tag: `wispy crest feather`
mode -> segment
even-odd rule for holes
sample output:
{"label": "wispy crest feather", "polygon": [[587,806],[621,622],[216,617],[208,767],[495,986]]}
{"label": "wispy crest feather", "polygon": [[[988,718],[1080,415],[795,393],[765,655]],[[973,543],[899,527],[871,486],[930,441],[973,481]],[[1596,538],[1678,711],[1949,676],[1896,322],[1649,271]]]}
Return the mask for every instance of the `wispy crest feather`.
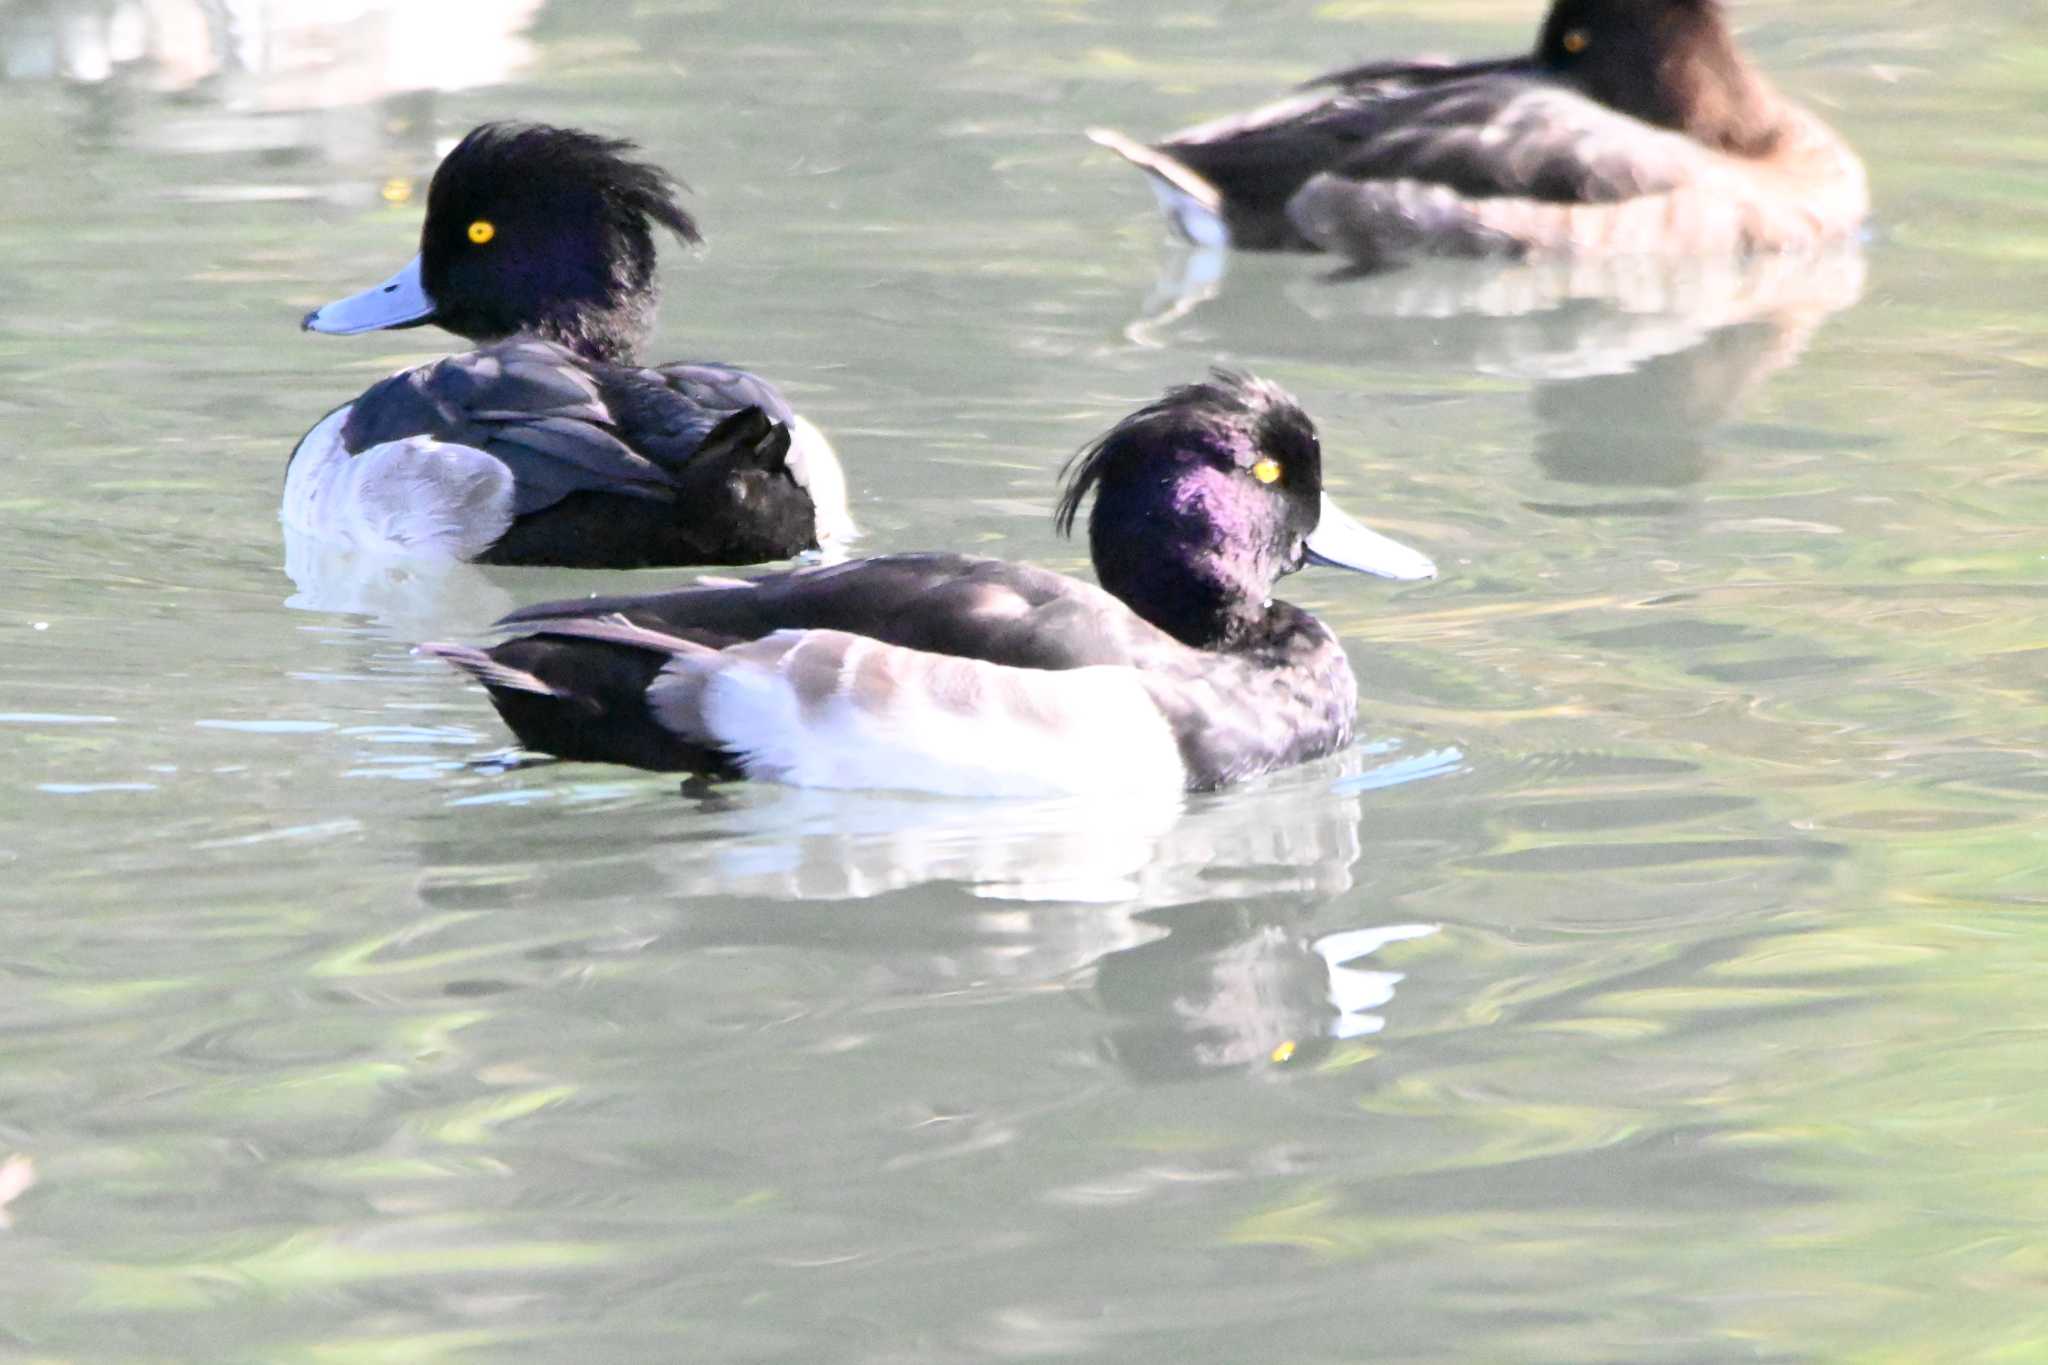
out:
{"label": "wispy crest feather", "polygon": [[1061,468],[1062,491],[1055,509],[1055,527],[1063,535],[1070,535],[1082,502],[1110,469],[1128,460],[1141,459],[1145,451],[1139,437],[1187,440],[1205,432],[1241,427],[1279,405],[1294,406],[1293,398],[1277,385],[1243,372],[1216,366],[1207,381],[1173,387],[1156,400],[1119,421],[1103,435],[1076,452]]}
{"label": "wispy crest feather", "polygon": [[694,220],[676,199],[683,183],[661,167],[632,157],[642,150],[634,141],[538,123],[499,121],[477,125],[443,160],[442,172],[458,167],[467,176],[486,177],[498,174],[545,186],[552,181],[573,182],[595,187],[616,209],[667,228],[687,244],[699,244],[703,238]]}

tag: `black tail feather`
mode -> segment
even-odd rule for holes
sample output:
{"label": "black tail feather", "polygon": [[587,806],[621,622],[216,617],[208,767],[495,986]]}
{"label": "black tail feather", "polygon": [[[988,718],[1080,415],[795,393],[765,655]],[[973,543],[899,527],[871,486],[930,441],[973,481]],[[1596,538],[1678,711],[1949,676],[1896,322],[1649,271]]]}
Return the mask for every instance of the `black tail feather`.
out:
{"label": "black tail feather", "polygon": [[443,659],[483,684],[495,708],[525,748],[567,759],[628,765],[651,770],[722,774],[731,770],[727,756],[688,742],[664,727],[647,705],[647,692],[674,652],[658,643],[666,637],[626,627],[641,639],[605,633],[603,622],[591,621],[569,631],[516,637],[485,651],[450,643],[422,645],[421,652]]}

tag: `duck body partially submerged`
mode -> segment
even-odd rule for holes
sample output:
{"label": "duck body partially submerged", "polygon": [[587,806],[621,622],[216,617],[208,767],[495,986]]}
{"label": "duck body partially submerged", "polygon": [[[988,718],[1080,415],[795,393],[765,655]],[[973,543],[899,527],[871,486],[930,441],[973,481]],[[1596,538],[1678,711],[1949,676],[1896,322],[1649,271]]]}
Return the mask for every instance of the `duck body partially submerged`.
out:
{"label": "duck body partially submerged", "polygon": [[1145,171],[1177,231],[1197,244],[1332,251],[1371,267],[1422,254],[1505,256],[1720,253],[1810,249],[1855,233],[1869,210],[1864,170],[1854,152],[1816,115],[1781,96],[1736,46],[1718,0],[1556,0],[1530,55],[1472,63],[1376,63],[1330,73],[1278,104],[1184,130],[1148,147],[1106,130],[1091,135]]}
{"label": "duck body partially submerged", "polygon": [[532,631],[485,651],[455,644],[424,647],[476,676],[526,746],[561,756],[831,787],[884,787],[970,795],[1050,795],[1135,789],[1202,790],[1323,755],[1349,742],[1356,711],[1356,687],[1341,643],[1315,616],[1270,597],[1272,582],[1310,559],[1410,579],[1434,574],[1428,559],[1357,524],[1324,498],[1315,428],[1283,392],[1258,380],[1222,375],[1175,391],[1116,426],[1074,465],[1059,517],[1069,527],[1091,489],[1090,544],[1101,587],[1027,565],[952,553],[890,555],[647,596],[586,599],[527,608],[502,623]]}
{"label": "duck body partially submerged", "polygon": [[492,563],[621,568],[686,564],[746,564],[781,558],[818,546],[818,501],[806,483],[830,448],[768,383],[742,370],[707,363],[646,368],[591,360],[553,342],[520,336],[393,375],[325,419],[300,443],[288,472],[283,515],[288,525],[352,543]]}

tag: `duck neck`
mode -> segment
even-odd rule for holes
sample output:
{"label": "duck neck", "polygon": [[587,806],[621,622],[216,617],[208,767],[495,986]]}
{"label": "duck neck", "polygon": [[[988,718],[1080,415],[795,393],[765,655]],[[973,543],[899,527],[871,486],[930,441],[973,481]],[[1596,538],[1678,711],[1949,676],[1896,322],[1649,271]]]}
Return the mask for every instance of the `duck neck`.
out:
{"label": "duck neck", "polygon": [[659,301],[655,246],[643,227],[609,225],[595,245],[583,241],[566,245],[545,267],[546,286],[534,290],[540,305],[524,329],[592,361],[624,365],[633,363],[642,343],[651,335]]}
{"label": "duck neck", "polygon": [[1740,52],[1717,5],[1677,6],[1668,22],[1686,25],[1689,30],[1660,45],[1664,54],[1653,72],[1652,110],[1646,111],[1651,121],[1684,133],[1693,140],[1733,155],[1759,157],[1772,152],[1783,132],[1786,116],[1782,99],[1764,75]]}
{"label": "duck neck", "polygon": [[616,365],[632,365],[636,359],[641,341],[648,331],[653,309],[651,298],[646,301],[630,300],[604,308],[581,307],[563,310],[557,314],[544,314],[525,330],[532,335],[561,346],[587,360]]}
{"label": "duck neck", "polygon": [[1246,648],[1215,660],[1204,660],[1198,674],[1205,686],[1193,695],[1181,693],[1184,722],[1178,732],[1191,789],[1204,790],[1254,774],[1322,757],[1350,743],[1356,716],[1357,685],[1345,652],[1325,625],[1308,612],[1283,602],[1274,602],[1265,615],[1258,639]]}
{"label": "duck neck", "polygon": [[1089,524],[1091,554],[1100,583],[1143,618],[1191,647],[1209,650],[1237,650],[1256,640],[1266,626],[1273,583],[1299,560],[1299,549],[1251,492],[1251,481],[1229,468],[1193,457],[1134,477],[1106,478],[1098,489]]}
{"label": "duck neck", "polygon": [[1244,558],[1213,546],[1191,545],[1178,539],[1166,545],[1131,546],[1134,537],[1091,535],[1091,548],[1100,584],[1142,618],[1193,649],[1229,651],[1253,646],[1269,632],[1273,604],[1269,601],[1270,575],[1261,578]]}

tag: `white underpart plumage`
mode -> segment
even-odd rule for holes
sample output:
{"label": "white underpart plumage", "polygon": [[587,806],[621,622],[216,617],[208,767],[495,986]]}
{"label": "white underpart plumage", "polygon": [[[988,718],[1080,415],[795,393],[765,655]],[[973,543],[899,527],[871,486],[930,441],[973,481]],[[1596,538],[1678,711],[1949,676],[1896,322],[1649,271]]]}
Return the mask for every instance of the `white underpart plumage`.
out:
{"label": "white underpart plumage", "polygon": [[793,414],[789,423],[791,442],[786,462],[793,479],[811,495],[815,508],[816,535],[822,549],[828,550],[845,545],[858,534],[850,514],[847,486],[842,464],[825,434],[805,417]]}
{"label": "white underpart plumage", "polygon": [[[708,739],[734,753],[749,776],[809,787],[895,789],[964,796],[1039,797],[1105,792],[1179,792],[1186,775],[1175,738],[1134,669],[1109,665],[1061,670],[1021,669],[900,647],[835,631],[781,631],[739,647],[679,653],[648,693],[650,708],[663,716],[665,687],[691,699]],[[797,674],[822,661],[835,671],[826,691]]]}
{"label": "white underpart plumage", "polygon": [[351,456],[343,444],[341,433],[351,407],[343,406],[316,425],[294,451],[287,472],[281,515],[287,526],[324,540],[375,551],[466,560],[477,557],[504,534],[513,521],[513,474],[504,463],[476,448],[420,436],[375,445]]}

